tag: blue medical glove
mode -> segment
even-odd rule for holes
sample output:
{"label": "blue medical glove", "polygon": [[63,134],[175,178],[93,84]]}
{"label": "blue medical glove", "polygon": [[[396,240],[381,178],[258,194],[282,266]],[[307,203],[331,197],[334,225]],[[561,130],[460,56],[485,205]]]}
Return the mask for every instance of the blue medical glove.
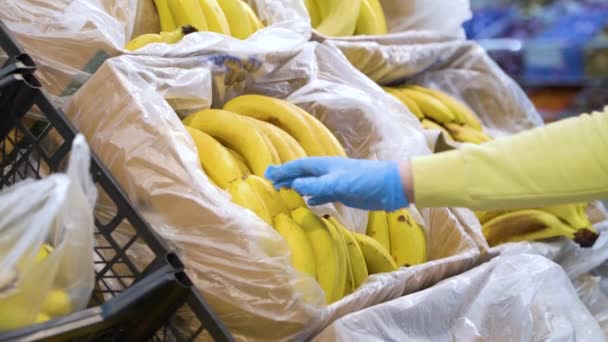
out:
{"label": "blue medical glove", "polygon": [[398,163],[394,161],[377,161],[350,159],[339,157],[312,157],[292,161],[279,166],[270,166],[266,171],[265,176],[278,188],[292,188],[303,196],[312,196],[308,201],[309,205],[318,205],[331,202],[340,202],[350,207],[368,210],[379,210],[392,211],[409,206],[401,180]]}

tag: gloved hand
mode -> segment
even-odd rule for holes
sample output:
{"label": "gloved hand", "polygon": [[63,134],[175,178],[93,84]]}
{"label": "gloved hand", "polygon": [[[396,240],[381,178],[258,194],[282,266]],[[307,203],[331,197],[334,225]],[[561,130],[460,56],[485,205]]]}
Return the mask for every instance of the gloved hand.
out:
{"label": "gloved hand", "polygon": [[305,196],[313,196],[308,201],[309,205],[318,205],[330,202],[340,202],[350,207],[368,210],[379,210],[392,211],[409,206],[409,202],[405,194],[400,175],[398,163],[394,161],[377,161],[350,159],[339,157],[312,157],[292,161],[279,166],[271,166],[266,170],[265,175],[277,188],[291,188]]}

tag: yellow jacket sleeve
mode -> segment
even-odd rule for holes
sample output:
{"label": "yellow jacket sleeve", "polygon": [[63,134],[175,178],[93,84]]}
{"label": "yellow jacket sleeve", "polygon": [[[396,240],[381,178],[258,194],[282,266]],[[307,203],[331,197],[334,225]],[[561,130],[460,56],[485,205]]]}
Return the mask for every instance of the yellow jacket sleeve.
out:
{"label": "yellow jacket sleeve", "polygon": [[608,197],[608,110],[603,113],[586,114],[512,136],[498,139],[482,145],[464,145],[461,149],[412,159],[415,204],[420,207],[437,207],[441,206],[464,207],[480,210],[527,208],[566,203],[584,202]]}

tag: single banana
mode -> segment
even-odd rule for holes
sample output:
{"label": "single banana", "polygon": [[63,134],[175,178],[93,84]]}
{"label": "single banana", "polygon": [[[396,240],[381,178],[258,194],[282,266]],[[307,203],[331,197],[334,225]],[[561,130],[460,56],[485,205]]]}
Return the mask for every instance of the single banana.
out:
{"label": "single banana", "polygon": [[317,3],[321,17],[321,22],[315,29],[326,36],[351,36],[355,31],[361,5],[361,0],[318,0]]}
{"label": "single banana", "polygon": [[460,101],[449,95],[441,91],[437,90],[414,85],[410,85],[409,88],[421,91],[433,96],[445,104],[451,111],[456,117],[458,123],[464,124],[473,128],[479,131],[482,131],[482,127],[481,123],[475,114],[464,104]]}
{"label": "single banana", "polygon": [[221,7],[228,21],[230,28],[231,33],[233,37],[240,39],[246,39],[253,33],[249,24],[249,18],[247,13],[241,4],[241,0],[218,0],[219,4]]}
{"label": "single banana", "polygon": [[246,164],[246,163],[242,156],[240,155],[235,151],[231,149],[226,147],[226,148],[231,155],[234,159],[237,164],[243,175],[243,176],[252,174],[251,173],[251,171]]}
{"label": "single banana", "polygon": [[304,200],[301,195],[298,194],[298,193],[291,189],[282,188],[279,191],[280,196],[282,197],[284,202],[290,210],[294,210],[301,207],[307,207],[307,203]]}
{"label": "single banana", "polygon": [[162,32],[159,34],[144,34],[137,37],[130,41],[125,47],[126,50],[134,51],[152,43],[159,43],[174,44],[178,42],[186,35],[197,31],[197,29],[190,25],[186,25],[169,32]]}
{"label": "single banana", "polygon": [[206,109],[190,115],[183,120],[184,124],[191,127],[202,131],[217,139],[224,145],[233,149],[239,154],[244,157],[249,168],[255,174],[259,176],[263,176],[265,171],[268,166],[274,164],[274,157],[272,153],[268,148],[266,141],[262,133],[258,131],[254,125],[243,117],[229,111],[213,109]]}
{"label": "single banana", "polygon": [[134,38],[126,44],[124,48],[125,50],[134,51],[142,48],[147,45],[154,43],[162,43],[163,40],[160,34],[147,33],[149,34],[144,34]]}
{"label": "single banana", "polygon": [[179,26],[191,25],[200,31],[206,31],[208,28],[204,14],[199,4],[198,0],[170,0],[168,2],[170,11],[175,22]]}
{"label": "single banana", "polygon": [[448,142],[449,141],[454,141],[454,139],[449,131],[444,127],[428,119],[425,118],[421,120],[421,124],[424,129],[437,129],[441,131],[444,135]]}
{"label": "single banana", "polygon": [[241,1],[241,4],[244,10],[247,14],[249,21],[249,23],[252,34],[263,28],[264,28],[264,24],[262,22],[253,10],[249,5],[249,4],[244,1]]}
{"label": "single banana", "polygon": [[319,137],[315,132],[314,128],[309,125],[307,121],[296,108],[298,107],[288,102],[270,97],[259,95],[242,95],[231,100],[224,105],[224,109],[232,112],[251,117],[267,122],[277,126],[287,132],[296,139],[306,152],[307,156],[325,156],[326,152],[319,141]]}
{"label": "single banana", "polygon": [[349,258],[351,268],[351,272],[353,280],[353,291],[366,281],[368,277],[368,270],[362,252],[352,233],[345,227],[334,217],[330,217],[329,219],[340,231],[345,242]]}
{"label": "single banana", "polygon": [[470,126],[460,125],[452,123],[448,123],[444,125],[448,130],[453,138],[457,141],[461,142],[477,144],[481,144],[492,140],[490,137],[479,131],[474,129]]}
{"label": "single banana", "polygon": [[427,261],[427,250],[425,233],[423,229],[412,217],[407,209],[401,209],[387,214],[391,244],[390,253],[394,260],[397,266],[405,266],[407,267],[423,263]]}
{"label": "single banana", "polygon": [[340,275],[340,263],[338,247],[330,231],[325,225],[322,220],[307,208],[299,208],[292,211],[291,215],[294,221],[302,227],[312,245],[317,273],[317,280],[320,286],[325,291],[326,301],[329,305],[339,299],[344,285],[339,283]]}
{"label": "single banana", "polygon": [[206,19],[208,30],[212,32],[215,32],[227,35],[231,35],[231,30],[227,19],[224,13],[217,0],[198,0],[199,5]]}
{"label": "single banana", "polygon": [[249,209],[257,215],[257,216],[270,225],[273,225],[273,221],[271,216],[263,201],[252,187],[242,178],[238,178],[228,184],[227,191],[231,194],[233,202],[245,208]]}
{"label": "single banana", "polygon": [[355,29],[355,35],[383,35],[388,33],[388,30],[384,13],[379,0],[361,0],[361,6]]}
{"label": "single banana", "polygon": [[363,234],[353,233],[353,235],[360,248],[364,258],[369,274],[373,274],[385,272],[391,272],[397,270],[397,266],[394,260],[386,249],[378,242],[374,239]]}
{"label": "single banana", "polygon": [[589,228],[593,226],[592,225],[586,213],[586,208],[588,207],[588,203],[580,203],[576,204],[558,205],[549,207],[537,208],[540,210],[545,211],[554,215],[575,229]]}
{"label": "single banana", "polygon": [[318,4],[317,6],[316,0],[304,0],[305,5],[310,17],[312,27],[315,28],[319,25],[321,21],[321,17],[319,11]]}
{"label": "single banana", "polygon": [[274,218],[274,227],[278,232],[286,241],[291,252],[291,261],[293,266],[297,271],[305,273],[316,279],[317,275],[315,260],[315,256],[312,245],[302,227],[299,225],[288,215],[281,213]]}
{"label": "single banana", "polygon": [[524,241],[540,240],[562,236],[572,239],[575,237],[575,230],[562,222],[555,216],[544,211],[533,209],[526,209],[509,212],[494,218],[482,225],[482,230],[485,237],[490,246],[495,246],[502,243]]}
{"label": "single banana", "polygon": [[302,116],[313,129],[315,129],[316,133],[319,138],[323,148],[327,156],[336,156],[347,157],[346,153],[344,149],[332,132],[318,119],[309,113],[297,106],[292,104],[292,105]]}
{"label": "single banana", "polygon": [[271,217],[273,218],[282,213],[289,214],[290,212],[287,207],[283,200],[278,191],[276,191],[270,182],[264,178],[254,175],[244,176],[245,180],[258,195],[265,205]]}
{"label": "single banana", "polygon": [[422,112],[424,116],[429,118],[438,123],[443,124],[453,122],[457,119],[455,116],[447,106],[429,94],[409,88],[400,88],[401,93],[415,102]]}
{"label": "single banana", "polygon": [[475,216],[477,217],[479,221],[482,225],[494,218],[504,214],[508,212],[507,211],[503,211],[497,210],[499,211],[474,211]]}
{"label": "single banana", "polygon": [[348,257],[348,253],[345,242],[338,228],[330,221],[326,217],[322,217],[321,219],[330,232],[336,246],[338,253],[339,268],[338,269],[337,281],[340,286],[336,295],[337,300],[341,299],[347,294],[352,293],[354,284],[353,285],[352,275],[350,267],[350,261]]}
{"label": "single banana", "polygon": [[175,30],[177,26],[170,10],[169,3],[167,3],[171,0],[154,0],[155,6],[156,4],[157,12],[159,17],[161,30],[163,32],[169,32]]}
{"label": "single banana", "polygon": [[226,188],[230,182],[237,178],[241,178],[243,174],[237,163],[228,150],[212,137],[201,131],[190,127],[185,127],[195,143],[198,153],[202,168],[211,180],[222,189]]}
{"label": "single banana", "polygon": [[423,114],[416,102],[412,100],[403,94],[399,89],[390,87],[383,87],[384,90],[399,101],[409,109],[411,113],[415,115],[419,119],[425,119]]}
{"label": "single banana", "polygon": [[304,150],[297,142],[294,138],[280,128],[266,122],[252,118],[247,117],[269,140],[277,152],[280,162],[283,163],[293,160],[305,157],[306,155]]}
{"label": "single banana", "polygon": [[391,251],[390,242],[389,229],[388,224],[387,213],[383,211],[370,211],[368,217],[368,222],[367,226],[366,235],[370,236],[380,243],[387,251]]}

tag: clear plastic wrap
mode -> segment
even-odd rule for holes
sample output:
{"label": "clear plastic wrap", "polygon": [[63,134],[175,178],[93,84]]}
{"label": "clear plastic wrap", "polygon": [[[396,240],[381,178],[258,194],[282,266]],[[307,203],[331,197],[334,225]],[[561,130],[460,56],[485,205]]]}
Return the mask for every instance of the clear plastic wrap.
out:
{"label": "clear plastic wrap", "polygon": [[[404,113],[404,108],[348,63],[336,48],[315,43],[294,44],[287,48],[281,31],[244,42],[229,39],[210,41],[203,35],[188,36],[164,57],[124,55],[107,61],[66,106],[66,111],[74,123],[89,138],[93,148],[157,231],[174,245],[183,258],[190,276],[237,338],[267,340],[310,337],[332,321],[344,315],[421,289],[474,266],[480,253],[476,242],[484,238],[470,236],[477,228],[464,228],[461,223],[471,222],[470,212],[455,213],[448,209],[414,211],[415,218],[426,227],[430,262],[387,274],[376,275],[354,293],[328,307],[324,306],[321,290],[312,278],[295,272],[289,265],[289,250],[280,235],[251,212],[231,202],[228,194],[213,185],[202,171],[194,145],[174,111],[183,115],[209,106],[220,107],[229,99],[244,93],[263,94],[289,100],[316,116],[333,132],[351,157],[379,159],[400,158],[429,153],[422,130],[415,118]],[[315,209],[320,213],[333,213],[354,231],[364,232],[367,219],[366,212],[330,205]]]}
{"label": "clear plastic wrap", "polygon": [[520,254],[498,257],[467,272],[444,281],[429,289],[363,310],[344,317],[336,321],[316,337],[315,341],[518,341],[604,341],[605,337],[599,325],[581,301],[564,270],[546,258],[536,255]]}
{"label": "clear plastic wrap", "polygon": [[0,331],[18,328],[55,316],[64,315],[86,307],[94,286],[93,249],[94,223],[93,209],[96,199],[96,188],[89,173],[90,154],[88,146],[81,135],[74,139],[67,174],[53,174],[41,180],[24,180],[0,191]]}
{"label": "clear plastic wrap", "polygon": [[[126,53],[133,53],[123,50],[124,45],[135,36],[145,33],[158,32],[158,17],[152,0],[63,0],[51,1],[29,0],[2,0],[0,4],[0,18],[12,32],[26,51],[34,58],[39,68],[37,75],[45,89],[53,96],[55,101],[62,104],[83,85],[106,59]],[[296,0],[283,1],[275,0],[267,0],[258,5],[260,17],[271,25],[253,35],[257,36],[269,30],[282,32],[286,39],[297,40],[303,43],[309,39],[311,31],[304,7]],[[172,45],[154,44],[134,53],[141,54],[160,55],[173,49]],[[209,41],[229,40],[228,37],[213,32],[201,32],[195,34],[205,36],[202,40]],[[0,63],[4,57],[0,55]]]}

